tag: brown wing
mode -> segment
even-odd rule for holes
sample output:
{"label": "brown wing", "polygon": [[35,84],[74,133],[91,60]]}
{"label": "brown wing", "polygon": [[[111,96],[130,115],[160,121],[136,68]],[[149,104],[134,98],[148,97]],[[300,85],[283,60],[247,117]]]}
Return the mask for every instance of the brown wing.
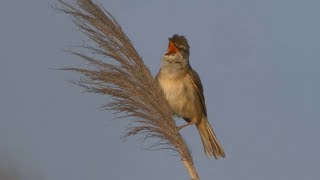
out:
{"label": "brown wing", "polygon": [[201,101],[204,111],[205,116],[207,117],[207,112],[205,103],[205,99],[203,93],[203,88],[199,75],[198,76],[197,72],[190,68],[190,69],[187,74],[189,78],[194,85],[198,93],[199,98],[200,96]]}

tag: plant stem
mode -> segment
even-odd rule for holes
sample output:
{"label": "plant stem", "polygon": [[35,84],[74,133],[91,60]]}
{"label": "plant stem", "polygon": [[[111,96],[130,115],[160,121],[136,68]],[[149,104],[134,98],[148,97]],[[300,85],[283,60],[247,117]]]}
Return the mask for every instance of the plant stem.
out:
{"label": "plant stem", "polygon": [[191,180],[199,180],[199,177],[195,168],[192,162],[192,161],[189,160],[185,158],[183,158],[181,159],[190,176],[191,178]]}

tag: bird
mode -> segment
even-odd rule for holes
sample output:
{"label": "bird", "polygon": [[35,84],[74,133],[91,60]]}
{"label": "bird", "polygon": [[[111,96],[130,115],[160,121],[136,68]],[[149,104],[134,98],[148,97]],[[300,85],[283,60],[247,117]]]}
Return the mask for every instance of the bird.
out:
{"label": "bird", "polygon": [[161,62],[161,66],[159,71],[155,78],[160,86],[168,103],[174,114],[184,119],[187,123],[179,127],[179,130],[190,125],[195,125],[201,138],[205,154],[209,159],[212,155],[216,159],[225,157],[224,151],[207,118],[207,113],[203,91],[203,87],[199,76],[196,71],[192,69],[189,61],[190,47],[186,38],[182,35],[174,34],[169,40],[167,52],[163,56]]}

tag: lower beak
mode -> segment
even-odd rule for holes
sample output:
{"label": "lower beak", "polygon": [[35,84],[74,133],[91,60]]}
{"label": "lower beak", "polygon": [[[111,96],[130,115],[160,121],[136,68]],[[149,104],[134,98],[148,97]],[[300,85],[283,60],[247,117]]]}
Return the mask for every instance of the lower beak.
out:
{"label": "lower beak", "polygon": [[169,46],[165,55],[167,55],[174,54],[178,52],[178,49],[177,49],[172,41],[169,41]]}

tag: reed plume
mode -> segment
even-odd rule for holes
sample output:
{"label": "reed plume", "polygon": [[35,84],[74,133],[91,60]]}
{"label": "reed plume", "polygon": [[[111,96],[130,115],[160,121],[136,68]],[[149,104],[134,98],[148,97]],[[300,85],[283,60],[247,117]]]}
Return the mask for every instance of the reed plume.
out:
{"label": "reed plume", "polygon": [[193,165],[191,154],[176,125],[172,115],[173,113],[168,105],[158,84],[151,75],[150,71],[141,58],[119,24],[111,14],[101,6],[89,0],[75,0],[68,2],[65,0],[58,0],[59,4],[56,8],[61,11],[71,16],[74,23],[92,41],[82,46],[86,51],[85,52],[69,51],[84,60],[89,65],[84,68],[76,67],[71,67],[63,68],[63,70],[73,71],[82,74],[82,78],[74,83],[84,88],[89,92],[110,96],[109,101],[101,107],[107,110],[113,110],[116,114],[120,113],[125,117],[132,119],[125,134],[125,137],[140,134],[146,139],[151,139],[153,143],[148,149],[167,149],[172,150],[180,156],[182,161],[190,175],[191,179],[199,179],[196,170]]}

